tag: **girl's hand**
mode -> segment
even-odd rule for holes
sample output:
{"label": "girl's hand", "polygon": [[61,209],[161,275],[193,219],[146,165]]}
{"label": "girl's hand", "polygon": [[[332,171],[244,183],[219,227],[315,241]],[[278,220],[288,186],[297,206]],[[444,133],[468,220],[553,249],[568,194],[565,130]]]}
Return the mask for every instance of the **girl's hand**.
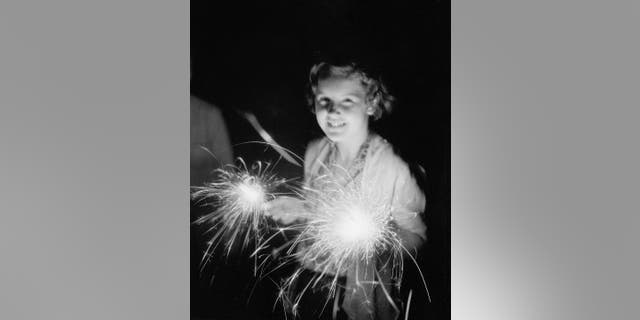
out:
{"label": "girl's hand", "polygon": [[265,206],[266,211],[265,214],[275,220],[283,224],[288,225],[298,220],[304,220],[307,215],[307,210],[304,204],[305,203],[302,199],[284,196],[275,199],[266,203]]}

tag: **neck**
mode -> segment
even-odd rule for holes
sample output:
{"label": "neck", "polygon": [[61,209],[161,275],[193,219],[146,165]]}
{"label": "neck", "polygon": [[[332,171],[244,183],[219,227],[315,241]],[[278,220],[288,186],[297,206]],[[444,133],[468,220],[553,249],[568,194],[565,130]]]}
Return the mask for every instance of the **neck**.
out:
{"label": "neck", "polygon": [[369,130],[365,130],[362,134],[355,137],[347,141],[337,142],[336,145],[338,152],[340,162],[346,164],[350,163],[357,155],[361,147],[365,142],[369,134]]}

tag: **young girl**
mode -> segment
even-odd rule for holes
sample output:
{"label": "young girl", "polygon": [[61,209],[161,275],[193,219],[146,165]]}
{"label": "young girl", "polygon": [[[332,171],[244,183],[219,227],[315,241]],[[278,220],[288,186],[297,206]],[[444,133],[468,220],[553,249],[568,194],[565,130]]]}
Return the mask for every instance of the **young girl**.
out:
{"label": "young girl", "polygon": [[[378,120],[382,115],[391,111],[393,98],[380,81],[370,76],[355,64],[341,65],[320,63],[312,67],[309,78],[310,82],[309,100],[318,124],[326,136],[310,143],[305,153],[304,172],[306,186],[315,190],[322,189],[325,184],[317,181],[329,179],[340,185],[359,189],[366,188],[374,192],[375,198],[390,205],[393,225],[405,248],[415,253],[425,239],[426,228],[420,216],[425,206],[425,197],[412,175],[407,164],[393,152],[392,146],[384,139],[370,130],[369,125],[370,120]],[[363,274],[373,274],[373,272],[355,272],[349,269],[341,275],[346,289],[341,304],[341,311],[351,319],[397,319],[400,304],[389,302],[389,292],[393,293],[392,283],[401,279],[391,279],[390,272],[378,262],[371,265],[383,276],[385,285],[361,285],[374,279],[363,279]],[[282,197],[270,202],[268,206],[268,214],[283,224],[305,223],[309,205],[296,198]],[[311,261],[299,261],[310,273],[318,272]],[[299,246],[298,251],[305,251],[305,246]],[[397,294],[390,299],[397,301]]]}

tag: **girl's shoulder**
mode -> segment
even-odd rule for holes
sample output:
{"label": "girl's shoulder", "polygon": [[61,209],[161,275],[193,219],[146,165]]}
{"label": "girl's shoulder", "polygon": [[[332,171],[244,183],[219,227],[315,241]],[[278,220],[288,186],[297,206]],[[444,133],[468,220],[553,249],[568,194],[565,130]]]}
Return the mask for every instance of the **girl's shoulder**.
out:
{"label": "girl's shoulder", "polygon": [[372,139],[370,143],[370,158],[381,165],[389,165],[393,167],[407,165],[403,159],[396,153],[392,144],[382,137],[376,134]]}
{"label": "girl's shoulder", "polygon": [[421,177],[418,172],[412,171],[412,166],[398,153],[390,142],[383,138],[378,136],[373,139],[371,144],[371,148],[366,166],[370,176],[385,179],[414,180]]}

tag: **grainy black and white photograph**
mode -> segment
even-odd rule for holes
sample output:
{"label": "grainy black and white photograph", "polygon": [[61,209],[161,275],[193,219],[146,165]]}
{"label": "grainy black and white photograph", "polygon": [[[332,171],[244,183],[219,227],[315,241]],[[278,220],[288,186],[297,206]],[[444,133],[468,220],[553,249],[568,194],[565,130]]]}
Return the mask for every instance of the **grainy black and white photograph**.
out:
{"label": "grainy black and white photograph", "polygon": [[207,1],[192,0],[190,38],[190,187],[191,202],[190,257],[190,319],[450,319],[450,2],[428,0],[418,5],[406,1],[384,2],[356,1],[279,1],[256,4],[241,3],[223,6]]}

